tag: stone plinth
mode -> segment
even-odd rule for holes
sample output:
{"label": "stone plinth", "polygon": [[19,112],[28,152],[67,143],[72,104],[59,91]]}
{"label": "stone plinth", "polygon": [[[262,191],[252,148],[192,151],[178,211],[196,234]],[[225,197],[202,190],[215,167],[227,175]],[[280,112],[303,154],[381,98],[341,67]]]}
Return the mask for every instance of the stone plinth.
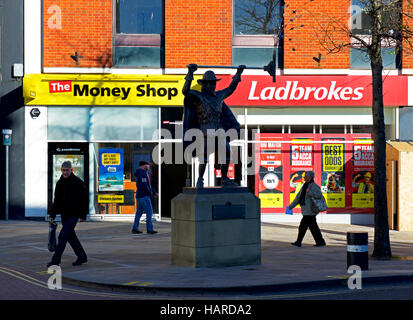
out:
{"label": "stone plinth", "polygon": [[199,189],[193,188],[184,188],[183,192],[172,200],[172,224],[171,228],[172,252],[172,264],[181,266],[194,267],[222,267],[242,265],[256,265],[261,263],[261,236],[260,213],[260,199],[249,193],[247,188],[238,187],[232,188],[220,188],[216,187]]}

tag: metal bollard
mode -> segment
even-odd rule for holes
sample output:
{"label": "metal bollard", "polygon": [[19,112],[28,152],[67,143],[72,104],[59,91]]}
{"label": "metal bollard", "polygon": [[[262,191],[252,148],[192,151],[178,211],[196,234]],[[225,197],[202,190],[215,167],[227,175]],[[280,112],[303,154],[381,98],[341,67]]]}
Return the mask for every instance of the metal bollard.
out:
{"label": "metal bollard", "polygon": [[368,232],[347,232],[347,269],[352,265],[357,265],[363,270],[368,270]]}

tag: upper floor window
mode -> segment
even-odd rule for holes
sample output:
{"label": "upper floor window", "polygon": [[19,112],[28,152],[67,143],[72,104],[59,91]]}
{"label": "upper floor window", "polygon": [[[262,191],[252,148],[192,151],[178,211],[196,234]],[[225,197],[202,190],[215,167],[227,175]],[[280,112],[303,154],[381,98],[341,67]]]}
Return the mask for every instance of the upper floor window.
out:
{"label": "upper floor window", "polygon": [[280,43],[279,38],[283,17],[282,0],[234,0],[234,24],[233,47],[233,64],[238,65],[242,64],[254,67],[262,67],[268,64],[273,58],[274,52],[276,56],[277,67],[281,67],[282,63],[282,51],[279,47]]}
{"label": "upper floor window", "polygon": [[[363,39],[365,42],[370,43],[371,35],[372,22],[370,17],[367,13],[369,2],[362,0],[351,0],[351,27],[352,33]],[[353,41],[350,52],[351,60],[351,68],[356,69],[370,69],[370,59],[365,48],[361,47],[358,41]],[[400,61],[400,57],[397,53],[395,41],[382,41],[382,60],[384,69],[397,69]],[[383,12],[383,24],[384,28],[391,32],[395,32],[392,27],[398,28],[399,15],[397,6],[393,6],[390,10]],[[392,0],[383,0],[383,4],[388,4]]]}
{"label": "upper floor window", "polygon": [[[369,3],[364,0],[352,0],[351,3],[351,22],[352,32],[355,34],[366,35],[370,35],[371,33],[372,22],[370,17],[366,12]],[[392,6],[387,10],[383,11],[383,25],[388,27],[392,30],[392,24],[395,28],[400,20],[398,8],[397,6]],[[393,0],[382,0],[384,5],[388,4]]]}
{"label": "upper floor window", "polygon": [[158,68],[162,67],[163,55],[162,45],[164,0],[116,0],[116,20],[114,46],[114,59],[113,63],[115,67],[135,67]]}
{"label": "upper floor window", "polygon": [[259,0],[234,0],[234,29],[235,35],[274,35],[278,34],[282,20],[282,15],[281,0],[275,0],[261,1]]}
{"label": "upper floor window", "polygon": [[162,0],[117,0],[116,5],[117,5],[116,10],[117,15],[116,24],[116,33],[121,34],[161,34],[163,26],[163,9]]}

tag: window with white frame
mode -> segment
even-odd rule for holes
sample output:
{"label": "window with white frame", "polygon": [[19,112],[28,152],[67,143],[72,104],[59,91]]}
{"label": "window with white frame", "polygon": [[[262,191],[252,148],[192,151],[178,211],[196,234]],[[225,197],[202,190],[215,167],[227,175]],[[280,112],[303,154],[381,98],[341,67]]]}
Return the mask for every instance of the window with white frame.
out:
{"label": "window with white frame", "polygon": [[114,67],[137,67],[160,68],[163,60],[162,51],[163,20],[164,0],[115,0],[115,13],[116,11],[115,24],[114,55]]}

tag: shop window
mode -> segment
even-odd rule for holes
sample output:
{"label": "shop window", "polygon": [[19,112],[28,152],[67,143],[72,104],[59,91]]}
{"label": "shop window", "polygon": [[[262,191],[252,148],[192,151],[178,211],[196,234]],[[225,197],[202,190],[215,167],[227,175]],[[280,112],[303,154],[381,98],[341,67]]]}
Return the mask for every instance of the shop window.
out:
{"label": "shop window", "polygon": [[[264,126],[260,126],[260,133],[282,133],[283,131],[283,126],[281,125],[262,125]],[[285,131],[285,126],[284,129]]]}
{"label": "shop window", "polygon": [[233,64],[236,65],[244,64],[250,66],[262,67],[268,64],[272,59],[274,53],[276,56],[277,66],[282,68],[282,57],[279,47],[279,41],[278,37],[282,21],[282,0],[265,1],[245,0],[234,0],[234,24],[233,47]]}
{"label": "shop window", "polygon": [[413,107],[404,107],[400,108],[400,140],[413,140],[413,126],[411,125],[413,122]]}
{"label": "shop window", "polygon": [[118,107],[52,107],[48,108],[48,140],[61,141],[149,141],[158,139],[157,131],[158,127],[158,108],[154,107]]}
{"label": "shop window", "polygon": [[322,128],[322,132],[323,134],[330,133],[344,134],[345,132],[344,126],[336,125],[323,125]]}
{"label": "shop window", "polygon": [[183,131],[183,107],[161,107],[161,128],[169,131],[168,136],[162,136],[161,139],[182,139]]}
{"label": "shop window", "polygon": [[372,133],[372,126],[370,125],[352,125],[352,133],[356,134],[357,133]]}
{"label": "shop window", "polygon": [[75,175],[84,181],[87,187],[89,184],[89,147],[87,143],[60,142],[56,143],[49,143],[48,146],[48,207],[51,211],[56,184],[61,176],[61,166],[63,162],[70,161]]}
{"label": "shop window", "polygon": [[91,135],[91,140],[106,141],[115,140],[119,141],[136,140],[157,140],[158,118],[158,108],[148,107],[120,107],[116,108],[116,112],[111,108],[100,107],[102,108],[93,108],[92,112]]}
{"label": "shop window", "polygon": [[155,0],[151,1],[139,0],[116,0],[116,33],[114,42],[114,66],[119,67],[143,67],[160,68],[162,64],[162,60],[163,52],[162,48],[163,20],[163,0]]}
{"label": "shop window", "polygon": [[310,133],[312,134],[314,129],[313,125],[297,125],[295,126],[291,126],[291,133]]}
{"label": "shop window", "polygon": [[89,116],[89,107],[49,107],[47,112],[48,130],[47,129],[48,140],[63,141],[87,141],[89,132],[88,122]]}
{"label": "shop window", "polygon": [[[139,166],[139,162],[142,160],[148,161],[151,165],[149,175],[153,189],[158,190],[158,167],[153,160],[153,153],[156,143],[93,143],[94,155],[94,179],[95,189],[94,200],[95,212],[98,214],[134,214],[136,211],[136,180],[135,173]],[[158,213],[158,200],[153,197],[152,202],[154,213]]]}

